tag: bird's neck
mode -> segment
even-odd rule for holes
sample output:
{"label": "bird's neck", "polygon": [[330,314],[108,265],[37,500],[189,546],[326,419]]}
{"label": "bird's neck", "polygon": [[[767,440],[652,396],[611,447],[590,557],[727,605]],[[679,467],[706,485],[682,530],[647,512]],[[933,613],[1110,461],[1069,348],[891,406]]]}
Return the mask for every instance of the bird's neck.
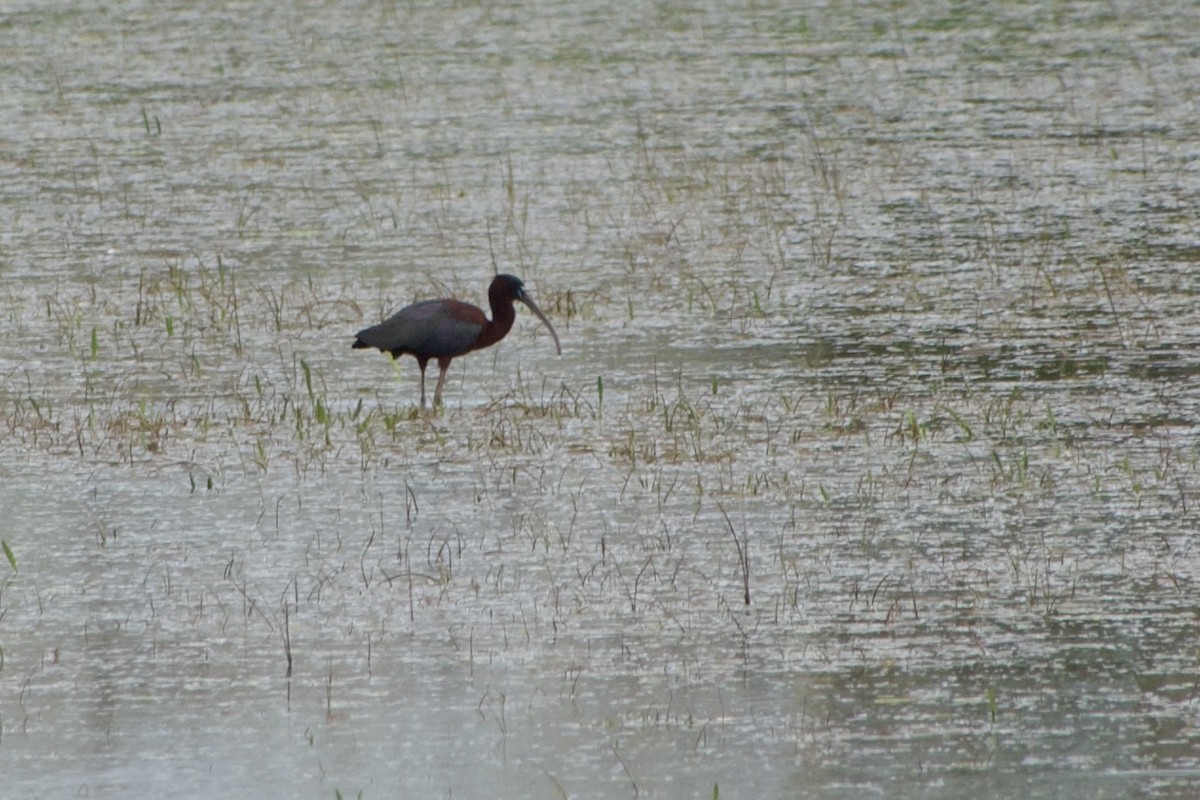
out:
{"label": "bird's neck", "polygon": [[515,319],[515,310],[512,302],[491,302],[492,317],[481,333],[474,349],[481,349],[494,344],[506,336],[513,326]]}

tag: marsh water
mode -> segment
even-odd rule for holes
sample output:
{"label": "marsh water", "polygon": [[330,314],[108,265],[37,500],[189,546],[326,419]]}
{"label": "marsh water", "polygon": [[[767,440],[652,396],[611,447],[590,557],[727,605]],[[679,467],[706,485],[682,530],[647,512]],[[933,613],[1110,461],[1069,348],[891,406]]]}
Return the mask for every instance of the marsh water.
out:
{"label": "marsh water", "polygon": [[[1200,13],[1192,3],[825,3],[146,3],[11,3],[0,11],[0,541],[0,795],[7,797],[1195,797],[1200,790],[1200,474],[1198,203],[1200,199]],[[355,332],[416,298],[452,296],[482,304],[493,272],[518,273],[559,332],[563,356],[528,312],[499,345],[453,362],[440,415],[418,410],[416,362],[348,349]]]}

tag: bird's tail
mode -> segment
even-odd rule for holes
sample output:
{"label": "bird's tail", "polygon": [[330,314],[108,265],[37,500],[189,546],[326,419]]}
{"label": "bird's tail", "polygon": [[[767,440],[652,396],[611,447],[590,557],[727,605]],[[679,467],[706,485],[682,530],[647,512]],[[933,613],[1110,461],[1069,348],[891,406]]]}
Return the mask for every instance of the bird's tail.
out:
{"label": "bird's tail", "polygon": [[365,349],[373,346],[366,343],[360,338],[356,338],[352,345],[351,344],[352,349]]}

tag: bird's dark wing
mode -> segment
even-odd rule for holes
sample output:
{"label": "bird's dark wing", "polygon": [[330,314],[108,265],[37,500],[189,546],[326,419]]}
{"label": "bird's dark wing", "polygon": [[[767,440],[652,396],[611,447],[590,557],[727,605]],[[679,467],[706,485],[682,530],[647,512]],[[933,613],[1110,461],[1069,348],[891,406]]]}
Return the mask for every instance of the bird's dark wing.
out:
{"label": "bird's dark wing", "polygon": [[408,353],[421,358],[453,357],[468,352],[476,342],[487,319],[480,309],[459,301],[442,299],[418,302],[402,309],[382,323],[359,332],[357,338],[358,346],[373,347],[397,355]]}

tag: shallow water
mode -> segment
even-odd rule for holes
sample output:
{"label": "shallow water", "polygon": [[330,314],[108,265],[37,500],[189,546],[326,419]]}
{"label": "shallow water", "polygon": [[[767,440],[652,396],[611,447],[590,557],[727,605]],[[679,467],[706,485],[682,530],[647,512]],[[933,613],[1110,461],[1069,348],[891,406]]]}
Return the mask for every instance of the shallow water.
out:
{"label": "shallow water", "polygon": [[[124,3],[97,9],[30,5],[0,15],[5,71],[0,99],[0,492],[13,564],[0,561],[0,773],[25,796],[170,796],[743,797],[1192,797],[1200,780],[1196,604],[1197,332],[1197,10],[1180,2],[1146,15],[1137,4],[901,4],[795,9],[784,4],[242,5]],[[354,333],[417,297],[451,295],[481,303],[493,267],[521,275],[563,339],[563,357],[528,313],[501,344],[453,363],[441,416],[416,413],[416,365],[348,349]]]}

